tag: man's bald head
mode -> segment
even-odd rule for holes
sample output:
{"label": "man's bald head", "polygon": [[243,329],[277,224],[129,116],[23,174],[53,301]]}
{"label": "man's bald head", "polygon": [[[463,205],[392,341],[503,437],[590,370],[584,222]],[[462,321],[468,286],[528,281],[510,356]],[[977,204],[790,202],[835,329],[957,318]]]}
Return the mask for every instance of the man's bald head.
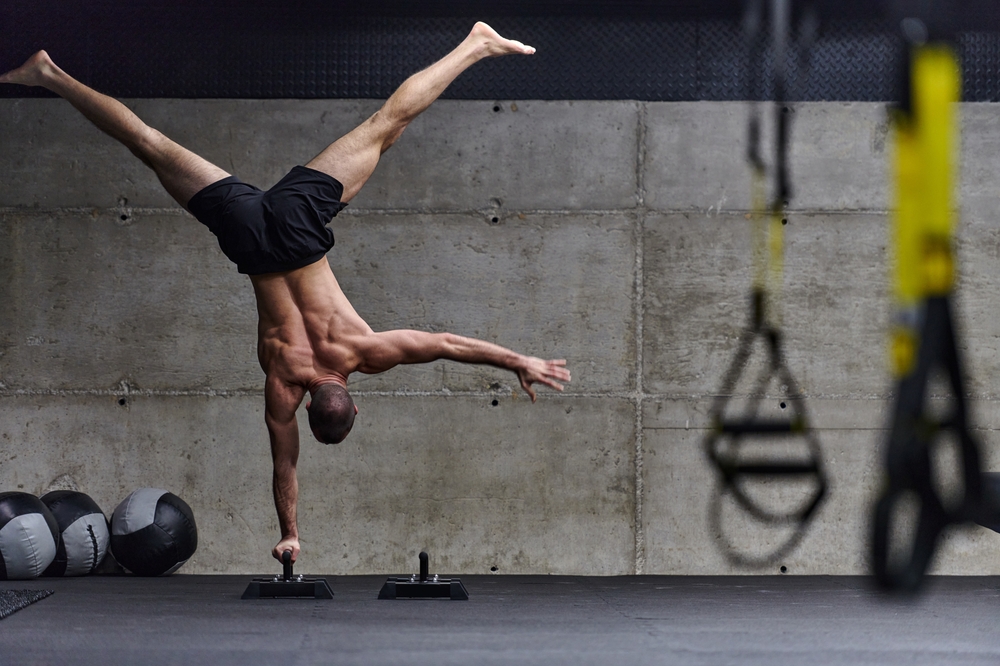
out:
{"label": "man's bald head", "polygon": [[352,428],[357,410],[353,400],[346,388],[335,383],[328,383],[320,386],[313,390],[311,402],[307,406],[310,427],[318,440],[326,444],[337,444],[344,440]]}

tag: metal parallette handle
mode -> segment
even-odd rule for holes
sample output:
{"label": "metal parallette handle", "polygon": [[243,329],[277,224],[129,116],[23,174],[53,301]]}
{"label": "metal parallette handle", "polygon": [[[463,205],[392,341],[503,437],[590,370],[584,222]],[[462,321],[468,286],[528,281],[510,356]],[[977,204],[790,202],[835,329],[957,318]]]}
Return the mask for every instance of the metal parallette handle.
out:
{"label": "metal parallette handle", "polygon": [[287,581],[291,580],[293,576],[292,561],[292,550],[285,550],[282,554],[281,559],[283,567],[283,579]]}
{"label": "metal parallette handle", "polygon": [[420,582],[424,582],[428,580],[429,576],[429,555],[425,552],[421,552],[419,555],[420,570],[419,571],[419,578]]}

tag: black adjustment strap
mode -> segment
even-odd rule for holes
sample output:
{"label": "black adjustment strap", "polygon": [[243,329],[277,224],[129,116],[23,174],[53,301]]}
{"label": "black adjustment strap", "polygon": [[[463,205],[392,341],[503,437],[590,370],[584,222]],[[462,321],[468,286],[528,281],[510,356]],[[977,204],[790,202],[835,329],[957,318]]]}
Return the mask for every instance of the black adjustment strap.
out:
{"label": "black adjustment strap", "polygon": [[[916,368],[899,382],[892,424],[885,456],[886,485],[875,507],[872,526],[872,569],[878,584],[887,591],[912,593],[918,590],[932,562],[940,534],[950,525],[974,521],[985,522],[995,519],[1000,505],[996,504],[991,493],[984,495],[979,446],[968,427],[963,375],[957,346],[949,296],[926,298],[920,330],[920,345]],[[953,435],[961,455],[962,487],[959,497],[946,506],[934,484],[932,451],[944,435]],[[954,407],[947,419],[937,423],[926,411],[927,387],[935,370],[943,371],[953,392]],[[911,544],[894,544],[893,508],[906,496],[918,500],[920,507],[915,536]]]}
{"label": "black adjustment strap", "polygon": [[727,420],[716,426],[717,431],[724,434],[738,435],[749,434],[771,434],[778,435],[782,434],[795,435],[803,433],[806,426],[804,422],[798,421],[758,419]]}

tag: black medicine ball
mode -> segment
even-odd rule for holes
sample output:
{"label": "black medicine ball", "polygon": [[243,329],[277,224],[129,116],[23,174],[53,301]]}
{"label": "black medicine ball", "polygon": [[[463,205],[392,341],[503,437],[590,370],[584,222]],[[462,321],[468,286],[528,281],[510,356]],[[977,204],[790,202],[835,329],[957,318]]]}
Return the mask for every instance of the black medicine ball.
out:
{"label": "black medicine ball", "polygon": [[47,493],[40,499],[51,511],[56,521],[61,537],[54,560],[44,572],[45,576],[72,576],[85,575],[93,572],[105,557],[109,541],[109,532],[107,520],[103,512],[93,499],[81,492],[64,490]]}
{"label": "black medicine ball", "polygon": [[56,521],[47,507],[34,495],[21,492],[2,492],[0,496],[0,580],[20,580],[38,577],[54,560],[59,540],[59,532]]}
{"label": "black medicine ball", "polygon": [[135,491],[119,504],[112,517],[111,550],[116,560],[135,575],[148,576],[169,575],[181,567],[194,553],[197,547],[197,530],[192,510],[180,497],[161,489],[143,488]]}

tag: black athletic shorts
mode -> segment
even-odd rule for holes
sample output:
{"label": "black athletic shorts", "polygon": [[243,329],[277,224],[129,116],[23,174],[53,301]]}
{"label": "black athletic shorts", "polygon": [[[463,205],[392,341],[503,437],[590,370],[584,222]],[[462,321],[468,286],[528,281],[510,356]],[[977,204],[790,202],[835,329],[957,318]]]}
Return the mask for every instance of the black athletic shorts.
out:
{"label": "black athletic shorts", "polygon": [[302,166],[296,166],[270,190],[262,191],[232,175],[214,183],[195,194],[188,203],[188,210],[214,233],[224,254],[236,264],[239,272],[251,275],[293,270],[316,262],[334,246],[334,233],[326,226],[346,205],[339,200],[344,191],[341,183],[325,173]]}

